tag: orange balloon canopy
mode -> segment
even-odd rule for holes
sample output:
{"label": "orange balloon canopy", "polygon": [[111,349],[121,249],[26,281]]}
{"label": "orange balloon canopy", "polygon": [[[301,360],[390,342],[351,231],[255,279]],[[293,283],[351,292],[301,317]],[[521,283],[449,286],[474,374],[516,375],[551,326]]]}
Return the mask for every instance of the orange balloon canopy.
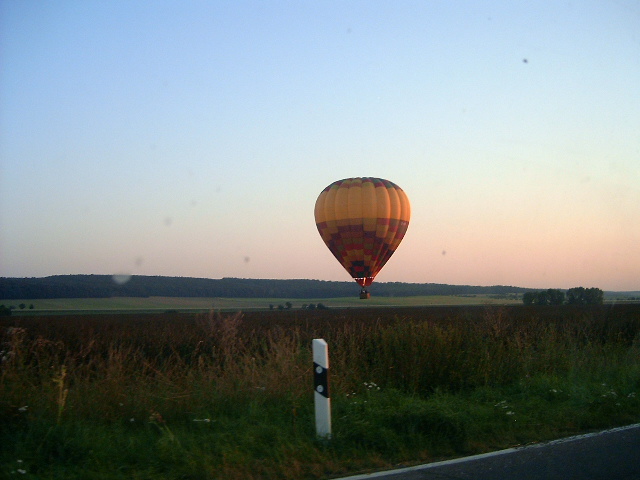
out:
{"label": "orange balloon canopy", "polygon": [[404,236],[410,220],[410,204],[407,196],[401,188],[387,180],[368,177],[359,177],[336,181],[325,188],[320,194],[315,205],[315,219],[318,230],[328,248],[357,283],[364,287],[369,286],[397,248]]}

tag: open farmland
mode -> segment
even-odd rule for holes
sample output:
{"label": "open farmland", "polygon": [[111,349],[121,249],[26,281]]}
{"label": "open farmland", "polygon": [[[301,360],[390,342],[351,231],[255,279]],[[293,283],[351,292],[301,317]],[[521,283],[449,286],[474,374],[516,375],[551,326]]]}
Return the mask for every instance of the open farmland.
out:
{"label": "open farmland", "polygon": [[507,295],[471,294],[469,295],[434,295],[399,297],[388,297],[378,296],[364,301],[355,296],[350,297],[291,299],[285,298],[230,298],[208,297],[161,297],[157,296],[143,297],[75,298],[31,299],[14,299],[2,300],[2,304],[16,307],[21,304],[26,306],[33,305],[34,309],[14,309],[14,314],[39,315],[61,313],[112,313],[116,312],[141,313],[161,313],[168,310],[187,313],[201,313],[213,310],[226,312],[235,311],[267,310],[271,307],[277,308],[290,302],[293,309],[299,309],[306,305],[319,303],[330,308],[390,306],[471,305],[498,305],[522,303],[521,298],[514,294]]}
{"label": "open farmland", "polygon": [[[69,478],[314,479],[474,453],[640,421],[640,306],[631,304],[590,307],[458,306],[374,308],[193,313],[21,316],[2,318],[0,401],[0,471],[22,471],[34,478]],[[315,440],[313,411],[311,339],[324,337],[330,349],[334,434],[330,442]]]}

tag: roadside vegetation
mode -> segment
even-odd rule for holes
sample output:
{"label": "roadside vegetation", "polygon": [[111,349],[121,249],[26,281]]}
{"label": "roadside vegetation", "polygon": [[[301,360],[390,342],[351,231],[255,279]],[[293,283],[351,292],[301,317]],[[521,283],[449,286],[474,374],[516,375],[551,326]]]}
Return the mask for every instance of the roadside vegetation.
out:
{"label": "roadside vegetation", "polygon": [[[482,452],[640,421],[640,305],[489,306],[279,310],[228,314],[190,314],[13,316],[0,318],[0,469],[8,478],[191,479],[320,479]],[[333,407],[333,438],[327,442],[315,438],[311,339],[324,337],[330,348],[330,388]]]}

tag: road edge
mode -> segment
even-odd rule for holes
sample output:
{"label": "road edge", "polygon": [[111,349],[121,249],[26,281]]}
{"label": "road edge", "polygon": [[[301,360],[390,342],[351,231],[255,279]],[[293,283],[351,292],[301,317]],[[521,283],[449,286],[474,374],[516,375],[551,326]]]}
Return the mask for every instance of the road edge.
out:
{"label": "road edge", "polygon": [[428,469],[442,466],[451,465],[504,455],[525,449],[539,448],[552,445],[571,442],[583,439],[636,428],[640,428],[640,423],[639,423],[583,434],[547,441],[490,452],[469,456],[406,467],[401,468],[337,478],[333,478],[330,480],[363,480],[374,479],[378,477]]}

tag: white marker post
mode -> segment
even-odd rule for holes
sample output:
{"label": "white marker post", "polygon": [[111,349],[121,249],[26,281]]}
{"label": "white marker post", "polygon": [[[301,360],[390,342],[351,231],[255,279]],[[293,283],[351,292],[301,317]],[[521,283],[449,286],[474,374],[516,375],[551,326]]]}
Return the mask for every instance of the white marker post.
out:
{"label": "white marker post", "polygon": [[314,368],[314,393],[315,409],[316,431],[318,436],[327,439],[331,439],[331,410],[329,392],[328,374],[329,364],[327,342],[323,339],[313,339],[312,345]]}

